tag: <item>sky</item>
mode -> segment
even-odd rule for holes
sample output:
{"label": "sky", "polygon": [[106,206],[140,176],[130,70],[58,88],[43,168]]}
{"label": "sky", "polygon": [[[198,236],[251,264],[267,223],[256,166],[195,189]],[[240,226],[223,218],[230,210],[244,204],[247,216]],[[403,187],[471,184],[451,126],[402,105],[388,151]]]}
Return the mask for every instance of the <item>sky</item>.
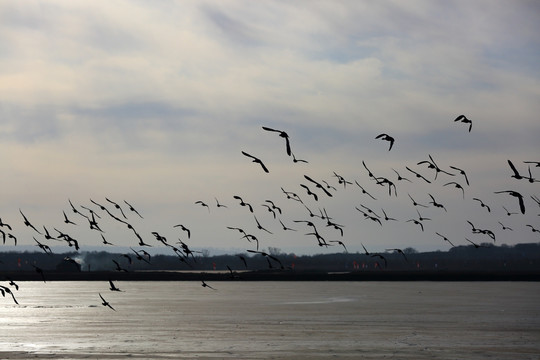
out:
{"label": "sky", "polygon": [[[540,161],[540,39],[540,5],[534,1],[298,1],[180,1],[50,1],[0,2],[0,202],[0,219],[11,226],[19,246],[36,244],[35,239],[54,247],[65,242],[48,240],[24,224],[21,211],[42,234],[44,225],[53,236],[56,228],[78,240],[82,250],[102,244],[101,235],[117,246],[139,247],[135,233],[90,202],[90,198],[120,218],[120,212],[108,199],[120,204],[126,219],[150,246],[162,248],[151,232],[157,232],[173,244],[180,239],[193,248],[236,253],[257,247],[229,227],[239,227],[258,238],[260,250],[271,247],[300,254],[328,253],[345,251],[358,252],[411,247],[421,251],[450,250],[451,244],[435,233],[446,236],[455,246],[495,241],[485,234],[474,234],[471,226],[494,231],[496,245],[539,242],[540,230],[539,183],[511,178],[510,159],[521,175],[528,176],[528,161]],[[279,133],[262,130],[263,126],[288,132],[293,155],[309,163],[293,162]],[[369,177],[363,161],[374,175],[394,181],[398,196]],[[69,201],[87,217],[93,209],[102,232],[90,229],[88,220],[72,211]],[[309,216],[308,209],[318,216],[324,208],[334,223],[342,225],[343,235],[321,218]],[[304,175],[333,187],[330,197],[305,179]],[[521,214],[517,199],[501,191],[513,190],[522,194],[527,212]],[[421,162],[431,158],[444,170],[454,175],[438,174]],[[312,229],[303,220],[312,221],[329,246],[319,246]],[[263,204],[270,199],[283,211],[275,219]],[[381,224],[362,215],[362,204],[381,217]],[[242,150],[261,159],[270,173],[242,154]],[[467,124],[453,121],[460,113],[473,121],[471,133]],[[390,152],[388,141],[374,138],[384,132],[396,140]],[[287,198],[281,189],[297,193],[305,204]],[[239,196],[253,207],[253,214],[232,196]],[[540,179],[540,168],[531,164],[531,176]],[[471,186],[451,167],[465,170]],[[431,183],[415,177],[407,167],[425,176]],[[317,202],[300,184],[307,185],[318,197]],[[333,172],[352,182],[344,187]],[[398,221],[384,221],[382,209]],[[434,207],[430,194],[447,209]],[[130,211],[125,201],[135,207],[143,218]],[[270,233],[257,229],[254,216]],[[191,229],[190,237],[179,228],[177,223]],[[64,223],[63,210],[76,225]],[[463,192],[447,183],[454,181],[463,186]],[[413,182],[398,181],[395,171]],[[412,219],[431,218],[421,221],[424,231]],[[294,230],[283,230],[279,220]],[[359,184],[377,200],[363,193]],[[228,207],[216,208],[216,200]],[[424,206],[414,206],[410,197]],[[204,201],[209,209],[194,202]]]}

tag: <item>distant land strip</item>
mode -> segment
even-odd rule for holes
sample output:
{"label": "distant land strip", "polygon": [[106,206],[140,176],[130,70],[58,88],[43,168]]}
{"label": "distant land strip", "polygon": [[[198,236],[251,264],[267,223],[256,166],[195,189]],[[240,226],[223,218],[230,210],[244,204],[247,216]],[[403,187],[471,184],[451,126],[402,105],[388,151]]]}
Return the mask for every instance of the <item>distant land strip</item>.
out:
{"label": "distant land strip", "polygon": [[[103,271],[79,272],[46,272],[45,281],[106,281],[110,280],[123,281],[199,281],[203,280],[214,281],[540,281],[540,271],[533,272],[529,271],[406,271],[390,271],[380,270],[378,271],[327,272],[309,271],[305,272],[291,271],[248,271],[233,273],[218,271],[142,271],[120,272]],[[44,281],[39,273],[29,271],[4,271],[0,276],[17,281]]]}

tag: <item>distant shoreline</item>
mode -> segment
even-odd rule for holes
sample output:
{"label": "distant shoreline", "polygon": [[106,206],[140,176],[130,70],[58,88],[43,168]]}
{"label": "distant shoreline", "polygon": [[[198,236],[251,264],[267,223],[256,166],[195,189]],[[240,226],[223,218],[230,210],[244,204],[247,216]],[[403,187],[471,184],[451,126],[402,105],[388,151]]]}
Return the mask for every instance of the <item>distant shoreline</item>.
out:
{"label": "distant shoreline", "polygon": [[[540,281],[540,272],[485,271],[481,272],[431,271],[362,271],[333,273],[329,272],[265,271],[247,271],[234,273],[219,271],[142,271],[120,272],[107,271],[77,272],[45,272],[45,281],[105,281],[109,280],[128,281],[199,281],[203,280],[214,281]],[[10,271],[0,273],[0,278],[10,279],[14,281],[43,281],[41,275],[33,271]]]}

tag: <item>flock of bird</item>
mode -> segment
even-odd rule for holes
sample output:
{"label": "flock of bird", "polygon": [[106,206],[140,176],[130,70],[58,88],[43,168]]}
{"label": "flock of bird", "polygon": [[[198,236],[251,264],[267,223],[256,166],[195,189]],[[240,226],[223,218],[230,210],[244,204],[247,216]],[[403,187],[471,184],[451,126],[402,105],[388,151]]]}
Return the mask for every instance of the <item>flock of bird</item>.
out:
{"label": "flock of bird", "polygon": [[[401,184],[418,182],[428,184],[440,182],[442,187],[456,188],[459,197],[465,201],[470,184],[467,172],[458,166],[438,164],[430,153],[426,159],[419,161],[414,165],[405,165],[403,170],[389,169],[396,175],[391,177],[375,174],[363,159],[362,164],[367,176],[363,180],[347,178],[333,171],[329,179],[314,179],[313,175],[304,174],[297,188],[287,190],[280,185],[283,201],[305,212],[303,218],[286,218],[287,210],[278,200],[266,199],[261,205],[269,215],[269,220],[261,221],[262,216],[256,209],[256,204],[248,202],[243,196],[234,194],[231,198],[237,205],[222,203],[214,196],[215,206],[206,200],[196,200],[193,205],[204,207],[209,213],[211,208],[226,209],[233,206],[244,208],[251,225],[230,224],[226,229],[239,233],[240,239],[245,239],[248,245],[247,253],[264,257],[270,269],[284,269],[288,267],[280,261],[279,255],[264,250],[261,244],[263,235],[284,237],[286,232],[304,232],[305,237],[313,240],[315,245],[322,248],[337,246],[348,252],[344,225],[329,215],[327,208],[319,205],[331,200],[339,192],[351,188],[360,190],[361,197],[376,205],[368,205],[364,202],[355,207],[360,222],[361,218],[381,227],[390,222],[412,223],[421,233],[426,231],[426,223],[433,219],[422,215],[421,211],[448,211],[447,207],[430,192],[425,195],[431,200],[418,201],[409,193],[405,194],[411,202],[410,218],[398,219],[388,215],[390,211],[381,207],[371,188],[382,187],[387,196],[397,198]],[[85,225],[98,234],[103,246],[115,246],[107,238],[106,228],[111,222],[126,230],[125,237],[133,237],[133,246],[130,253],[119,255],[118,259],[112,261],[111,270],[122,272],[129,271],[124,264],[140,261],[150,264],[152,260],[145,248],[157,245],[168,248],[188,267],[197,260],[195,254],[202,253],[188,245],[193,235],[189,226],[181,223],[172,225],[179,233],[175,234],[177,241],[170,241],[162,231],[141,232],[136,229],[133,219],[144,219],[143,215],[128,201],[117,202],[105,197],[103,202],[90,199],[88,204],[74,204],[69,198],[62,214],[64,227],[73,228]],[[22,222],[32,233],[36,246],[47,254],[52,254],[51,241],[63,243],[76,251],[80,250],[80,240],[68,230],[60,230],[58,226],[34,225],[29,216],[19,209]],[[509,196],[503,207],[507,216],[525,214],[527,210],[526,202],[532,199],[540,208],[540,200],[537,196],[523,194],[513,189],[501,189],[494,192],[497,196]],[[533,177],[531,166],[540,168],[540,161],[522,161],[528,166],[526,174],[518,169],[511,160],[507,160],[510,178],[514,181],[525,181],[532,184],[540,181]],[[287,132],[263,126],[264,131],[276,134],[285,141],[285,153],[295,163],[308,164],[307,160],[297,159],[292,149],[290,138]],[[388,264],[383,252],[371,252],[360,242],[364,255],[375,260],[375,266],[383,270]],[[0,220],[0,233],[4,243],[11,241],[17,246],[17,237],[12,226]],[[486,236],[491,241],[496,242],[496,230],[478,227],[467,219],[472,234]],[[261,158],[245,151],[240,152],[267,174],[272,170]],[[8,278],[8,286],[0,285],[0,292],[3,296],[10,295],[17,304],[13,289],[18,290],[18,285]],[[395,138],[382,132],[375,139],[389,142],[388,152],[397,144]],[[439,237],[452,247],[457,246],[457,241],[439,231],[434,231],[433,235]],[[490,214],[493,210],[488,203],[476,196],[471,199]],[[453,121],[468,124],[468,132],[472,130],[472,121],[464,115],[460,115]],[[404,249],[396,247],[384,250],[402,254],[404,262],[408,260]],[[36,264],[32,264],[34,268],[46,282],[46,272]],[[101,305],[115,310],[100,292]],[[462,240],[478,248],[484,246],[466,237]],[[246,270],[249,266],[245,255],[237,254]],[[121,291],[110,279],[109,291]],[[504,225],[502,221],[498,221],[504,231],[514,231],[511,227]],[[532,224],[525,224],[534,232],[540,233],[539,229]],[[216,290],[202,280],[201,287]],[[274,235],[277,224],[281,230],[279,235]],[[228,265],[232,277],[236,274]]]}

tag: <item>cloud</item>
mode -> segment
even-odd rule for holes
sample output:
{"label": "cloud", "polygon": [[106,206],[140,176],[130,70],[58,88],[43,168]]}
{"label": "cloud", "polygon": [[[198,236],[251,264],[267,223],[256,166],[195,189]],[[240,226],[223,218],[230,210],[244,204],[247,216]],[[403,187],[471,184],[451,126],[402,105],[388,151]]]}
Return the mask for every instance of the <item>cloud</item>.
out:
{"label": "cloud", "polygon": [[[376,173],[391,178],[393,168],[403,171],[431,154],[445,167],[451,164],[467,168],[476,184],[485,184],[485,189],[472,190],[491,199],[490,191],[508,186],[506,158],[518,161],[532,158],[537,152],[539,103],[537,19],[538,5],[523,2],[510,7],[505,2],[381,2],[286,3],[280,2],[259,3],[232,1],[223,6],[214,2],[153,2],[77,3],[60,1],[43,3],[2,3],[0,14],[0,39],[4,45],[0,57],[0,136],[7,181],[6,208],[17,216],[18,207],[42,209],[35,215],[45,223],[56,221],[50,210],[64,207],[67,196],[84,205],[90,196],[124,198],[141,205],[156,228],[183,215],[204,233],[210,245],[229,221],[249,226],[244,213],[232,206],[231,194],[241,193],[256,202],[283,197],[281,186],[297,191],[304,174],[335,183],[333,171],[360,182],[385,200],[379,205],[403,218],[411,216],[408,203],[386,198],[386,190],[368,181],[361,160],[365,160]],[[371,238],[381,236],[390,243],[401,234],[397,228],[367,225],[354,209],[359,200],[358,195],[338,195],[313,208],[324,207],[347,225],[347,232],[364,233]],[[233,207],[228,219],[211,212],[212,223],[192,206],[198,198],[213,203],[216,196]],[[264,125],[288,131],[294,154],[309,161],[308,165],[293,164],[285,154],[282,138],[261,132]],[[456,202],[448,188],[429,188],[463,211],[459,217],[474,214],[477,209]],[[272,171],[267,177],[241,155],[241,149],[261,157]],[[392,153],[374,137],[383,131],[397,138]],[[427,247],[432,240],[427,234],[417,235],[412,227],[405,237]],[[474,120],[471,134],[453,118],[462,113]],[[293,220],[306,217],[305,209],[288,203]],[[425,195],[421,184],[402,185],[403,190]],[[455,218],[439,221],[441,226],[459,223]],[[305,237],[295,236],[295,241],[305,243]],[[282,247],[287,240],[273,239]],[[515,184],[527,194],[531,189]],[[234,238],[234,246],[246,245]]]}

